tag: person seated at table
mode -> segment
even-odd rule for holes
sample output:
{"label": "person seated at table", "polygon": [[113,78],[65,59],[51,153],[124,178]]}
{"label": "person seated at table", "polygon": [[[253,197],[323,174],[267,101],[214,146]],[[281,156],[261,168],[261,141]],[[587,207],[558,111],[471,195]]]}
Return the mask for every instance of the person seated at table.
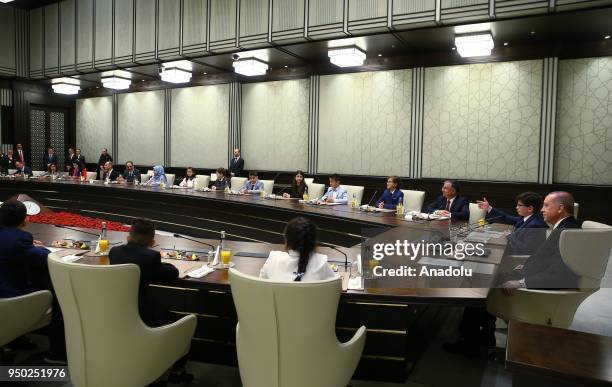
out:
{"label": "person seated at table", "polygon": [[311,221],[303,217],[297,217],[288,222],[284,232],[285,240],[285,251],[271,251],[266,261],[260,271],[260,277],[276,281],[314,281],[330,279],[338,276],[331,269],[328,263],[327,256],[315,252],[317,241],[316,242],[317,229],[316,225]]}
{"label": "person seated at table", "polygon": [[148,219],[138,218],[133,221],[128,235],[126,244],[111,248],[109,252],[109,260],[111,265],[132,263],[137,265],[140,269],[139,296],[139,306],[140,314],[144,322],[150,326],[158,326],[164,323],[160,318],[159,312],[155,308],[155,304],[148,299],[148,288],[151,283],[157,283],[177,279],[179,274],[177,269],[173,265],[161,262],[161,256],[159,252],[150,248],[155,245],[155,232],[156,228],[154,223]]}
{"label": "person seated at table", "polygon": [[9,148],[6,153],[7,154],[1,154],[0,157],[0,173],[4,174],[8,174],[8,170],[14,168],[15,166],[16,159],[14,157],[12,148]]}
{"label": "person seated at table", "polygon": [[514,226],[514,232],[507,236],[506,254],[531,255],[545,239],[545,234],[532,229],[543,229],[548,227],[544,221],[540,213],[542,206],[542,196],[533,192],[525,192],[520,194],[516,198],[516,209],[518,216],[512,215],[491,206],[485,196],[482,201],[477,201],[478,207],[487,211],[485,219]]}
{"label": "person seated at table", "polygon": [[302,170],[298,170],[294,176],[294,179],[292,180],[291,189],[289,193],[286,192],[282,194],[284,198],[297,198],[302,199],[308,191],[308,186],[304,180],[304,174]]}
{"label": "person seated at table", "polygon": [[225,190],[226,187],[230,187],[230,180],[227,175],[227,171],[225,168],[221,167],[216,170],[216,175],[217,179],[211,185],[211,189],[214,190]]}
{"label": "person seated at table", "polygon": [[437,199],[425,208],[424,212],[442,216],[449,216],[453,220],[469,220],[469,203],[467,199],[460,195],[460,187],[459,183],[453,180],[447,180],[443,182],[442,193]]}
{"label": "person seated at table", "polygon": [[337,174],[333,174],[333,175],[329,177],[329,186],[327,191],[317,203],[320,204],[330,203],[347,204],[348,202],[348,194],[346,189],[340,185],[341,181],[341,177]]}
{"label": "person seated at table", "polygon": [[159,165],[157,165],[153,167],[153,175],[146,183],[146,185],[153,186],[159,186],[163,183],[166,187],[168,184],[168,182],[163,166]]}
{"label": "person seated at table", "polygon": [[87,172],[86,167],[84,163],[80,161],[75,161],[73,164],[72,172],[71,172],[70,176],[74,178],[87,177]]}
{"label": "person seated at table", "polygon": [[12,174],[15,176],[27,177],[31,177],[33,175],[31,169],[24,164],[24,163],[20,161],[16,161],[15,163],[16,171]]}
{"label": "person seated at table", "polygon": [[387,178],[386,189],[376,203],[375,206],[379,208],[390,209],[395,209],[399,203],[403,203],[404,199],[404,195],[400,188],[401,181],[398,176],[391,176]]}
{"label": "person seated at table", "polygon": [[56,164],[50,164],[48,169],[43,176],[48,177],[58,177],[59,175],[58,169]]}
{"label": "person seated at table", "polygon": [[120,177],[121,180],[126,182],[128,183],[132,183],[136,182],[140,183],[141,179],[141,175],[140,170],[136,169],[132,161],[127,161],[125,165],[125,169],[123,173]]}
{"label": "person seated at table", "polygon": [[[32,234],[24,230],[27,225],[27,211],[25,205],[17,200],[8,200],[0,206],[0,255],[0,298],[7,298],[21,296],[39,290],[49,290],[53,292],[47,264],[47,257],[50,252],[40,241],[34,240]],[[52,313],[51,324],[49,328],[50,348],[44,359],[49,362],[65,362],[66,356],[63,321],[60,308],[54,295],[52,303]]]}
{"label": "person seated at table", "polygon": [[120,176],[119,172],[113,169],[113,164],[111,161],[107,161],[104,165],[104,172],[102,178],[103,182],[109,182],[116,181],[119,176]]}
{"label": "person seated at table", "polygon": [[264,190],[264,184],[258,178],[258,173],[255,171],[249,171],[249,179],[244,183],[239,192],[249,194],[257,194]]}
{"label": "person seated at table", "polygon": [[181,187],[193,188],[195,183],[197,180],[196,174],[194,169],[192,168],[194,167],[188,167],[186,170],[186,175],[179,185]]}
{"label": "person seated at table", "polygon": [[[112,156],[108,153],[108,149],[107,148],[103,148],[100,155],[98,162],[99,169],[98,170],[98,176],[100,176],[105,170],[106,161],[107,162],[113,162],[113,160]],[[101,179],[104,180],[104,178]]]}

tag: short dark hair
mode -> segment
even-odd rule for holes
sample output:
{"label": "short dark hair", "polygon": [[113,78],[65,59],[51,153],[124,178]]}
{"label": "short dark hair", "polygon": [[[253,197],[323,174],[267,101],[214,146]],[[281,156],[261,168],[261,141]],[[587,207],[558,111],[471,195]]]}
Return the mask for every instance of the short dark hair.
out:
{"label": "short dark hair", "polygon": [[218,168],[217,168],[216,172],[217,174],[221,174],[225,176],[227,174],[225,168],[221,167],[220,167]]}
{"label": "short dark hair", "polygon": [[341,176],[335,173],[331,175],[330,178],[331,179],[338,182],[341,182]]}
{"label": "short dark hair", "polygon": [[399,189],[401,188],[401,181],[399,177],[394,175],[393,176],[389,176],[388,179],[391,179],[394,184],[396,184],[396,188]]}
{"label": "short dark hair", "polygon": [[460,193],[461,189],[460,183],[455,180],[445,180],[444,183],[448,183],[452,185],[451,186],[455,191],[458,195]]}
{"label": "short dark hair", "polygon": [[147,247],[154,238],[155,234],[155,224],[151,220],[143,218],[136,218],[132,223],[129,234],[132,242],[139,244]]}
{"label": "short dark hair", "polygon": [[543,199],[541,195],[537,193],[533,192],[524,192],[516,196],[516,202],[521,202],[525,206],[529,207],[529,206],[533,207],[534,213],[539,213],[542,207]]}
{"label": "short dark hair", "polygon": [[3,203],[0,207],[0,225],[7,227],[16,227],[22,224],[25,220],[27,216],[27,210],[24,204],[17,200],[10,200]]}
{"label": "short dark hair", "polygon": [[258,175],[257,171],[250,171],[249,173],[249,177],[258,177]]}

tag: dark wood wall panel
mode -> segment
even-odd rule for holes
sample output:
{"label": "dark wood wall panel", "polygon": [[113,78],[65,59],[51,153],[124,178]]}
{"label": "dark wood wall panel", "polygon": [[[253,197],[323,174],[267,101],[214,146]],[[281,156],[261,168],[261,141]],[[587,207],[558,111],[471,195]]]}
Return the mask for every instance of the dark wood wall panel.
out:
{"label": "dark wood wall panel", "polygon": [[44,53],[43,49],[44,45],[44,35],[43,12],[43,8],[38,8],[30,11],[29,18],[30,27],[29,32],[30,36],[29,41],[29,49],[30,77],[35,78],[41,78],[43,74],[43,65]]}
{"label": "dark wood wall panel", "polygon": [[0,35],[0,75],[12,76],[16,76],[16,46],[15,23],[15,13],[14,8],[6,5],[0,4],[0,26],[2,26],[2,32]]}
{"label": "dark wood wall panel", "polygon": [[57,3],[49,5],[44,8],[44,76],[55,76],[59,75],[59,6]]}

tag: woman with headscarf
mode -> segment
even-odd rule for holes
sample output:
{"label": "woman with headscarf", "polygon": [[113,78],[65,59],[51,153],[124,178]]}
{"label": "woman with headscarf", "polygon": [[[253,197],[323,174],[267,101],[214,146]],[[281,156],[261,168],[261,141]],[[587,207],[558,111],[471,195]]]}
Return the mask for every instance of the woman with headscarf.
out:
{"label": "woman with headscarf", "polygon": [[153,167],[153,176],[147,181],[146,185],[153,186],[158,186],[162,184],[163,183],[166,187],[168,184],[168,182],[163,166],[159,165],[157,165]]}

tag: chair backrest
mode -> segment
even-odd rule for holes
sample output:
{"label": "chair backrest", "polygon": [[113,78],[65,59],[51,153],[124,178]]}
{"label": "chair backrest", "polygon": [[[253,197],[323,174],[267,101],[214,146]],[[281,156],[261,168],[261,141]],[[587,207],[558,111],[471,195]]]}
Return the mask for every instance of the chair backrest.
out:
{"label": "chair backrest", "polygon": [[211,173],[210,176],[210,181],[214,182],[215,181],[217,180],[217,174],[215,173]]}
{"label": "chair backrest", "polygon": [[612,226],[603,223],[592,221],[584,221],[582,224],[582,228],[585,229],[611,229],[612,227]]}
{"label": "chair backrest", "polygon": [[357,201],[358,205],[361,205],[362,200],[364,191],[364,186],[344,185],[343,186],[347,191],[347,198],[349,202],[350,203],[353,198],[353,194],[354,194]]}
{"label": "chair backrest", "polygon": [[486,216],[486,210],[482,209],[479,208],[477,203],[469,203],[469,224],[473,224],[478,222],[480,219],[484,219]]}
{"label": "chair backrest", "polygon": [[146,174],[142,174],[141,172],[141,183],[145,183],[150,179],[152,175]]}
{"label": "chair backrest", "polygon": [[311,282],[274,282],[243,274],[231,268],[229,274],[232,293],[239,321],[236,336],[237,351],[241,377],[245,381],[249,381],[244,385],[277,387],[295,385],[295,378],[313,378],[308,374],[319,372],[324,375],[334,373],[329,368],[329,359],[325,356],[337,353],[338,342],[335,331],[336,316],[341,289],[341,279]]}
{"label": "chair backrest", "polygon": [[133,347],[140,339],[139,332],[144,332],[145,326],[140,318],[138,310],[138,290],[140,271],[136,264],[103,266],[66,263],[57,258],[49,257],[48,261],[51,278],[61,307],[65,326],[68,361],[72,384],[76,386],[88,386],[94,380],[104,380],[107,376],[117,372],[121,374],[121,368],[125,368],[117,358],[124,357],[133,352]]}
{"label": "chair backrest", "polygon": [[573,215],[576,220],[578,218],[579,208],[579,203],[575,202],[574,201]]}
{"label": "chair backrest", "polygon": [[407,190],[401,190],[404,195],[404,199],[403,204],[406,212],[412,211],[416,211],[421,212],[423,206],[425,195],[425,191]]}
{"label": "chair backrest", "polygon": [[606,228],[568,229],[562,231],[559,243],[559,247],[562,258],[564,262],[574,273],[578,275],[578,287],[581,289],[598,289],[601,285],[601,280],[605,274],[610,255],[612,248],[612,228]]}
{"label": "chair backrest", "polygon": [[247,179],[248,178],[243,177],[239,177],[233,176],[230,181],[230,185],[232,190],[237,191],[241,189]]}
{"label": "chair backrest", "polygon": [[93,180],[91,179],[95,180],[97,176],[97,173],[95,172],[87,172],[87,179],[89,180]]}
{"label": "chair backrest", "polygon": [[170,186],[174,185],[175,179],[175,174],[168,174],[167,172],[166,176],[168,183],[169,187]]}
{"label": "chair backrest", "polygon": [[263,182],[264,186],[264,191],[268,194],[269,194],[273,193],[274,185],[274,180],[260,180]]}
{"label": "chair backrest", "polygon": [[308,194],[310,199],[320,198],[324,195],[325,186],[324,184],[314,183],[307,183],[308,189]]}
{"label": "chair backrest", "polygon": [[310,177],[306,177],[305,176],[304,181],[307,185],[313,184],[311,183],[314,183],[314,178]]}
{"label": "chair backrest", "polygon": [[35,170],[36,171],[32,171],[32,175],[35,177],[39,177],[44,175],[46,173],[45,171],[41,171]]}
{"label": "chair backrest", "polygon": [[8,174],[14,174],[17,170],[18,169],[8,169]]}
{"label": "chair backrest", "polygon": [[154,170],[148,170],[147,173],[148,176],[153,176],[154,174]]}
{"label": "chair backrest", "polygon": [[206,188],[209,186],[210,182],[210,176],[206,175],[197,175],[194,184],[194,188],[197,189],[201,189]]}

